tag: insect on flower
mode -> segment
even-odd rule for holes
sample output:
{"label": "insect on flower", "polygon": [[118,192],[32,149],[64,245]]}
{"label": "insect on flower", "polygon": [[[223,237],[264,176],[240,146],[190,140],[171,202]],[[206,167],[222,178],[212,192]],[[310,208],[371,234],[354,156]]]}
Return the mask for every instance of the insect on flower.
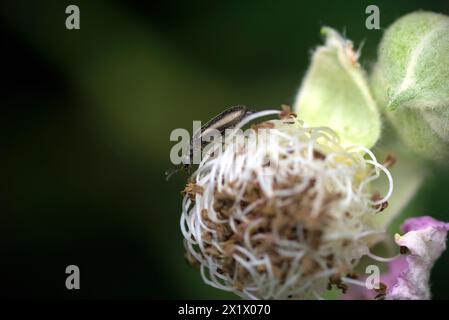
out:
{"label": "insect on flower", "polygon": [[220,134],[224,133],[226,129],[231,129],[248,116],[255,112],[242,105],[236,105],[225,110],[208,121],[208,122],[201,126],[200,130],[194,133],[190,142],[187,154],[184,154],[182,163],[177,167],[167,171],[165,174],[167,180],[175,173],[183,169],[188,172],[190,172],[194,152],[198,150],[201,151],[208,142],[203,139],[203,137],[213,130],[217,130]]}
{"label": "insect on flower", "polygon": [[[326,127],[308,127],[285,106],[282,110],[265,110],[245,118],[235,126],[236,131],[254,120],[253,127],[268,129],[269,143],[264,145],[263,130],[247,136],[247,142],[242,145],[238,139],[230,139],[218,157],[206,157],[189,179],[184,194],[180,224],[188,260],[198,267],[205,283],[219,289],[232,292],[245,299],[319,299],[330,283],[345,293],[351,283],[366,284],[344,275],[352,275],[360,259],[366,255],[375,260],[381,259],[370,252],[370,236],[383,233],[369,222],[382,209],[378,205],[388,202],[393,190],[393,181],[388,169],[378,162],[370,150],[361,146],[343,146],[335,132]],[[388,189],[372,200],[373,186],[371,182],[381,177],[383,172],[388,181]],[[275,115],[279,118],[257,123],[260,119]]]}

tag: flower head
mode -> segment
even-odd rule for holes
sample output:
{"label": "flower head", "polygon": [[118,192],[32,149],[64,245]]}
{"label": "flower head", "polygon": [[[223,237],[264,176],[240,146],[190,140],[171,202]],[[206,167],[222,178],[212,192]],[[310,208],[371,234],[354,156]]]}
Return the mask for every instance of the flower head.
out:
{"label": "flower head", "polygon": [[[188,260],[200,266],[202,276],[205,282],[217,288],[233,292],[244,298],[259,299],[319,298],[321,293],[330,285],[335,285],[344,291],[346,286],[343,280],[346,275],[352,272],[361,257],[368,253],[368,236],[379,232],[370,225],[370,218],[384,207],[392,191],[392,178],[387,169],[377,161],[372,152],[363,147],[343,147],[336,133],[326,127],[306,127],[292,113],[283,111],[280,119],[261,123],[253,127],[253,134],[247,136],[246,145],[237,139],[229,139],[219,156],[206,156],[192,176],[184,197],[181,224]],[[379,178],[382,172],[387,175],[390,187],[383,198],[370,189],[371,182]],[[281,113],[278,111],[264,111],[250,116],[238,125],[237,129],[260,117]],[[262,129],[269,133],[269,143],[263,143]]]}

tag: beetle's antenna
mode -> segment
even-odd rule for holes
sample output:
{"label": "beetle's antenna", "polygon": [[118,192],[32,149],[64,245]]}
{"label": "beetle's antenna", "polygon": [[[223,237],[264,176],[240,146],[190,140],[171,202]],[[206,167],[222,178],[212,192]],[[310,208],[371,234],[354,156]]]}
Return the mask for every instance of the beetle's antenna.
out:
{"label": "beetle's antenna", "polygon": [[172,175],[180,171],[181,169],[182,171],[182,167],[178,167],[177,169],[176,167],[174,168],[169,169],[165,172],[166,180],[167,181],[168,181]]}

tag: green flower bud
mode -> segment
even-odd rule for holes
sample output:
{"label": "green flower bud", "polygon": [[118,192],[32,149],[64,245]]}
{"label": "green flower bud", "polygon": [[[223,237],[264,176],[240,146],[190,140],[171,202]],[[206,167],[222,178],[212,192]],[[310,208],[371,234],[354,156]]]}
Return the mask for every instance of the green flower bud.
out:
{"label": "green flower bud", "polygon": [[371,78],[372,90],[377,102],[398,132],[402,139],[413,151],[429,159],[443,159],[449,156],[449,17],[444,15],[430,12],[415,12],[402,17],[387,29],[379,47],[378,60]]}
{"label": "green flower bud", "polygon": [[379,140],[381,128],[380,116],[375,101],[370,92],[364,71],[358,63],[359,52],[353,50],[352,42],[344,38],[333,29],[325,27],[321,31],[326,37],[325,45],[317,48],[313,55],[311,64],[295,100],[294,108],[300,118],[309,126],[326,126],[331,128],[339,134],[343,146],[360,145],[370,148]]}

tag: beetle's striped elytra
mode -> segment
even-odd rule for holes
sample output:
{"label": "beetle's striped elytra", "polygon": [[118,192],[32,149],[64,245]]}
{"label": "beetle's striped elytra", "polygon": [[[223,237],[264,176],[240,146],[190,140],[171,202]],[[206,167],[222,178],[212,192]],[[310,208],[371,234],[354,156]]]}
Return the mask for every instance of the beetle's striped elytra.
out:
{"label": "beetle's striped elytra", "polygon": [[[201,126],[200,130],[194,133],[190,142],[188,154],[183,155],[183,160],[179,167],[169,170],[165,173],[167,180],[175,173],[183,169],[188,172],[191,170],[193,154],[197,145],[201,151],[207,143],[202,137],[208,135],[212,130],[216,130],[222,135],[226,129],[231,129],[248,116],[255,112],[244,106],[238,105],[228,108]],[[198,144],[194,143],[199,140]]]}

